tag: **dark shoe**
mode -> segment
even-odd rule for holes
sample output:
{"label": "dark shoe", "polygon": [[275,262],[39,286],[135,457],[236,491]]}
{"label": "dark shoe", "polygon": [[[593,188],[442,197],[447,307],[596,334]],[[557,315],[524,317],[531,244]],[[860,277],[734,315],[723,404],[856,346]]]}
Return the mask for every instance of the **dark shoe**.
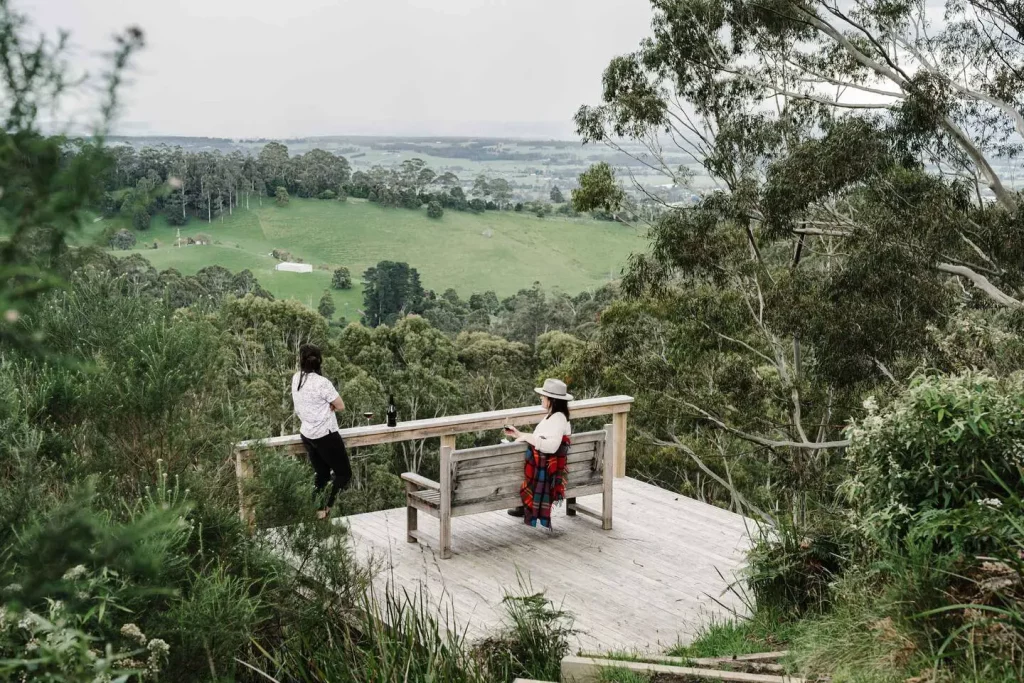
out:
{"label": "dark shoe", "polygon": [[507,514],[511,516],[521,518],[525,516],[525,511],[523,505],[515,508],[509,509],[507,510]]}

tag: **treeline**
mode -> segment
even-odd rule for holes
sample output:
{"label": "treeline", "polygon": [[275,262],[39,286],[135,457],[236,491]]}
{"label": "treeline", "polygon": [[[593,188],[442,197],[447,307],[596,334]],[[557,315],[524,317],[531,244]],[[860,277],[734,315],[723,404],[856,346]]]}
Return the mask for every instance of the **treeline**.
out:
{"label": "treeline", "polygon": [[526,211],[542,217],[555,212],[564,215],[578,215],[572,206],[566,202],[561,190],[556,186],[549,193],[550,203],[543,201],[519,201],[508,181],[502,178],[490,178],[480,173],[468,184],[450,171],[438,174],[419,158],[403,161],[397,168],[387,168],[378,165],[368,170],[353,173],[348,188],[350,196],[366,199],[384,206],[418,209],[424,205],[436,207],[434,217],[440,217],[436,208],[476,212],[510,210],[521,212]]}
{"label": "treeline", "polygon": [[[551,160],[570,161],[577,157],[574,154],[512,150],[505,149],[501,143],[494,141],[472,141],[464,144],[455,143],[442,145],[407,142],[389,142],[372,145],[374,149],[399,152],[406,151],[438,157],[470,160],[475,161],[510,161],[535,162]],[[553,143],[539,142],[533,144],[545,147],[579,146],[575,143]],[[529,142],[518,142],[519,146],[530,146]]]}
{"label": "treeline", "polygon": [[131,216],[134,228],[147,230],[152,216],[162,212],[170,225],[184,225],[192,216],[211,222],[243,206],[248,209],[253,201],[262,206],[264,198],[277,196],[279,187],[291,195],[329,199],[345,196],[345,187],[350,177],[350,165],[346,158],[318,149],[291,157],[285,145],[274,142],[267,144],[256,157],[236,151],[225,154],[219,151],[189,151],[164,145],[137,149],[128,145],[113,146],[103,151],[108,160],[103,178],[103,210],[110,215],[120,212]]}
{"label": "treeline", "polygon": [[[129,145],[112,146],[102,152],[109,160],[103,178],[102,210],[108,215],[120,213],[130,217],[135,230],[147,230],[154,215],[162,213],[170,225],[185,225],[192,217],[210,222],[231,214],[240,207],[262,206],[267,197],[284,206],[292,196],[330,200],[352,196],[367,199],[383,206],[419,209],[426,204],[430,217],[441,218],[445,209],[479,212],[490,210],[526,211],[542,217],[555,212],[565,215],[577,215],[557,187],[551,189],[551,203],[543,201],[517,202],[507,180],[479,175],[467,184],[452,172],[437,174],[421,159],[409,159],[394,168],[377,167],[353,173],[347,158],[319,149],[292,156],[284,144],[269,142],[254,156],[237,151],[190,151],[165,145],[137,149]],[[80,154],[90,147],[85,142],[69,149],[69,155]]]}
{"label": "treeline", "polygon": [[601,310],[618,297],[615,285],[607,285],[595,291],[571,295],[560,291],[546,292],[538,283],[501,300],[493,291],[475,293],[464,300],[454,289],[449,288],[440,294],[422,288],[417,270],[405,263],[384,261],[366,271],[363,276],[363,313],[361,321],[367,326],[394,325],[406,315],[421,315],[438,330],[452,336],[465,332],[486,332],[501,336],[511,341],[532,345],[542,336],[550,332],[568,332],[583,340],[592,338],[597,329]]}

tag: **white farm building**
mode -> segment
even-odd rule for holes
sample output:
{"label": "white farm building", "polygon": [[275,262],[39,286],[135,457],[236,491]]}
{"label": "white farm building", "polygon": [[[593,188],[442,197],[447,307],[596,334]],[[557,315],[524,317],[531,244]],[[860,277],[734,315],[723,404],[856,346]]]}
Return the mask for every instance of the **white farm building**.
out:
{"label": "white farm building", "polygon": [[313,268],[312,264],[288,262],[282,262],[277,264],[275,269],[278,271],[284,271],[306,273],[312,272]]}

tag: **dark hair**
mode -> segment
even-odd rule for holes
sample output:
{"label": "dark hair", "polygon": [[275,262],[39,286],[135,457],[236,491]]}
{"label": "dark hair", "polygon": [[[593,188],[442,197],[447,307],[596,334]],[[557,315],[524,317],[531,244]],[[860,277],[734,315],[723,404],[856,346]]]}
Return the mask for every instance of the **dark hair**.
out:
{"label": "dark hair", "polygon": [[306,376],[311,373],[320,374],[321,371],[322,357],[320,349],[316,346],[311,344],[303,344],[299,350],[299,356],[300,376],[297,389],[301,389]]}
{"label": "dark hair", "polygon": [[548,397],[550,404],[549,416],[555,413],[560,413],[564,415],[568,421],[570,416],[567,400]]}

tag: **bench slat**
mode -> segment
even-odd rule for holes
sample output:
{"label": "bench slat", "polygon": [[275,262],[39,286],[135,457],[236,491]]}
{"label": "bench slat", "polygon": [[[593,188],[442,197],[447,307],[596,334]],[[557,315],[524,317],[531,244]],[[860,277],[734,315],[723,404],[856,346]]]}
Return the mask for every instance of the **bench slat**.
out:
{"label": "bench slat", "polygon": [[[489,485],[507,481],[521,481],[524,476],[524,468],[520,463],[484,472],[476,472],[465,475],[457,475],[453,488],[457,491],[462,489]],[[594,472],[600,474],[602,470],[601,462],[595,462],[594,457],[586,460],[568,463],[568,472]]]}
{"label": "bench slat", "polygon": [[[518,493],[513,496],[497,497],[493,499],[487,499],[453,507],[451,514],[455,517],[511,508],[520,505]],[[567,498],[588,496],[602,493],[602,486],[598,484],[571,488],[565,493]]]}
{"label": "bench slat", "polygon": [[[456,490],[452,505],[456,507],[496,497],[501,498],[513,495],[518,495],[522,484],[522,475],[517,479],[513,479],[494,484],[472,488]],[[601,472],[593,473],[587,471],[574,473],[570,471],[567,489],[581,486],[600,485],[602,481]]]}
{"label": "bench slat", "polygon": [[[479,458],[490,458],[514,452],[522,453],[527,447],[525,443],[514,443],[492,445],[454,451],[452,456],[453,462],[457,462]],[[571,446],[583,445],[602,441],[605,437],[603,430],[576,434],[570,436]]]}
{"label": "bench slat", "polygon": [[[485,472],[492,469],[498,469],[504,466],[512,465],[521,467],[525,461],[526,449],[522,448],[514,453],[460,461],[455,465],[457,474],[469,474],[477,472]],[[586,444],[574,445],[570,447],[567,456],[567,461],[571,463],[591,459],[597,453],[602,451],[601,445],[596,443],[588,443]]]}

